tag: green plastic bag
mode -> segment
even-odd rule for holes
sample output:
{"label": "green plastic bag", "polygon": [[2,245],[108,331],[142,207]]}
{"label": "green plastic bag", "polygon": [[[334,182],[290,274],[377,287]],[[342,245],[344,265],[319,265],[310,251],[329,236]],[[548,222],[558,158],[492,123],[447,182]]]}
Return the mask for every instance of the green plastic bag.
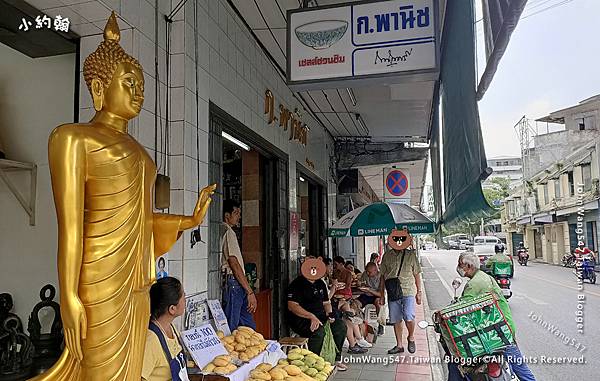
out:
{"label": "green plastic bag", "polygon": [[331,329],[330,323],[326,322],[324,326],[324,331],[325,333],[322,348],[320,353],[320,357],[321,357],[326,361],[334,365],[335,361],[336,355],[338,351],[335,342]]}
{"label": "green plastic bag", "polygon": [[440,327],[443,340],[453,356],[461,358],[475,358],[487,354],[491,354],[508,346],[514,344],[513,334],[497,303],[495,296],[489,292],[479,297],[466,300],[450,305],[440,311],[441,322]]}
{"label": "green plastic bag", "polygon": [[512,270],[512,266],[511,262],[495,262],[493,265],[492,271],[494,275],[510,275]]}

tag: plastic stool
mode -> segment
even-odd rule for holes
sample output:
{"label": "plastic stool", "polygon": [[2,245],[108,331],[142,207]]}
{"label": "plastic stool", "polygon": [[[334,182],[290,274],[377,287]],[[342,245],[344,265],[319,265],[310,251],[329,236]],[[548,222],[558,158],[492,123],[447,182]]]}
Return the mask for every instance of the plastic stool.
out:
{"label": "plastic stool", "polygon": [[308,338],[298,337],[284,337],[279,340],[279,342],[281,346],[282,352],[283,350],[286,354],[290,351],[289,350],[294,348],[307,349],[308,351]]}

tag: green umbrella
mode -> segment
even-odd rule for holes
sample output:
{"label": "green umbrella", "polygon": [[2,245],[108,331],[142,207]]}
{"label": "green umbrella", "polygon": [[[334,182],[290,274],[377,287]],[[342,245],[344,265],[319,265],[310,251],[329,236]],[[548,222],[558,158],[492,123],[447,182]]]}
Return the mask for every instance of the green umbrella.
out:
{"label": "green umbrella", "polygon": [[412,234],[425,234],[434,232],[434,223],[421,213],[407,205],[394,203],[386,203],[380,202],[364,206],[356,209],[339,219],[329,230],[329,236],[333,237],[358,236],[373,236],[386,235],[390,234],[393,229],[402,229],[406,228]]}

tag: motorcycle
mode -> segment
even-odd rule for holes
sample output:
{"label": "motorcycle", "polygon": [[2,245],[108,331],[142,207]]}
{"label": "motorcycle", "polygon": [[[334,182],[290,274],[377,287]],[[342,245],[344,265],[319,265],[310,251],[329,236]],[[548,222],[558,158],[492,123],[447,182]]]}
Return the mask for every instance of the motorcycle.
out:
{"label": "motorcycle", "polygon": [[575,267],[576,261],[576,257],[574,253],[566,253],[563,257],[561,261],[563,267],[571,268]]}
{"label": "motorcycle", "polygon": [[529,257],[528,250],[524,248],[523,249],[519,249],[517,253],[518,257],[518,263],[522,266],[527,266]]}
{"label": "motorcycle", "polygon": [[512,295],[512,292],[510,288],[511,284],[511,282],[508,275],[495,274],[494,277],[500,288],[504,297],[508,300]]}
{"label": "motorcycle", "polygon": [[[509,365],[504,359],[502,350],[491,355],[487,355],[476,358],[472,365],[457,364],[459,370],[463,377],[470,381],[508,381],[513,380],[513,375]],[[433,324],[425,320],[418,322],[418,327],[422,329],[433,327],[436,333],[441,334],[440,326],[441,322],[437,311],[432,316]],[[451,304],[455,304],[458,300],[457,291],[462,283],[462,278],[455,278],[452,283],[452,287],[454,290],[454,295]],[[446,353],[446,356],[450,356],[446,345],[441,339],[440,341]]]}
{"label": "motorcycle", "polygon": [[512,292],[510,288],[511,284],[510,277],[512,270],[512,264],[509,262],[494,263],[490,270],[492,270],[490,275],[495,279],[502,292],[503,296],[508,300],[512,296]]}
{"label": "motorcycle", "polygon": [[582,281],[589,280],[591,284],[596,284],[596,275],[594,270],[595,266],[595,261],[591,254],[586,254],[581,257],[579,261],[577,261],[577,267],[576,274]]}

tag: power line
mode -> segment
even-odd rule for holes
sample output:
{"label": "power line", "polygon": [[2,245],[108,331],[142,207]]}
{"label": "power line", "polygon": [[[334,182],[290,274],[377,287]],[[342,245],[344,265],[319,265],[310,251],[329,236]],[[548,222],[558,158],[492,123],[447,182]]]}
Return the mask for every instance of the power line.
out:
{"label": "power line", "polygon": [[535,3],[528,3],[525,8],[524,11],[531,11],[531,10],[539,7],[552,1],[554,0],[542,0]]}
{"label": "power line", "polygon": [[540,10],[529,14],[521,18],[521,21],[530,17],[558,7],[569,3],[575,0],[564,0],[560,2],[559,2]]}

